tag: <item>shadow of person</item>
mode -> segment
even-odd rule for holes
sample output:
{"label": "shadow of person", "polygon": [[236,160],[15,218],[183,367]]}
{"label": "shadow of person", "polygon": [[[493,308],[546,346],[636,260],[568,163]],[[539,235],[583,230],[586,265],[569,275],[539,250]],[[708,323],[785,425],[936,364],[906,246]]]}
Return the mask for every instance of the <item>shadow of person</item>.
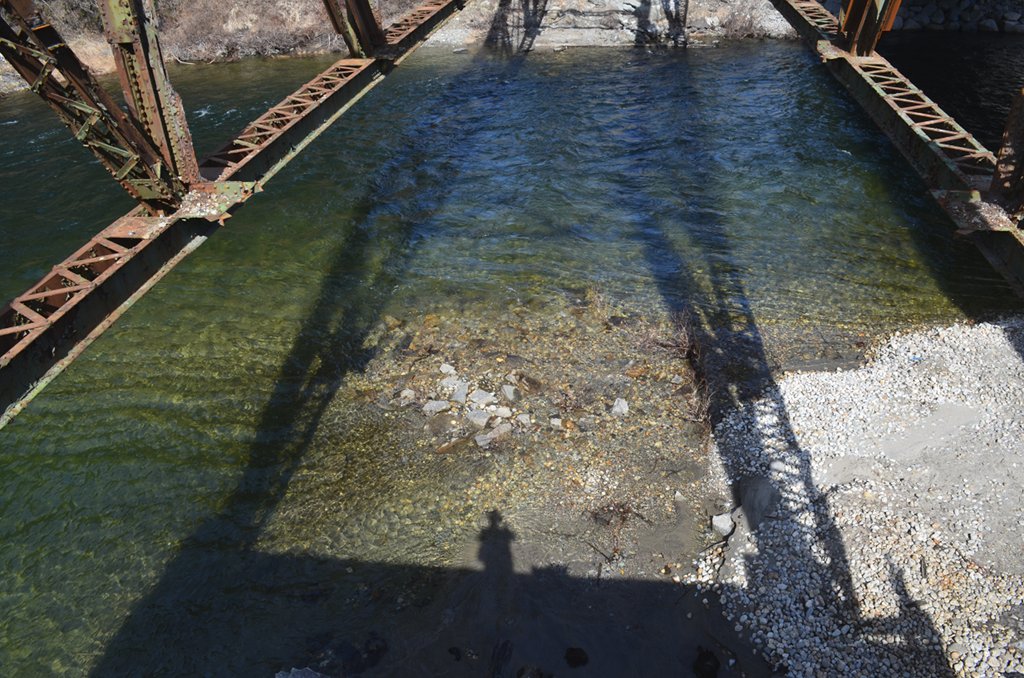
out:
{"label": "shadow of person", "polygon": [[[490,510],[478,535],[477,559],[484,569],[445,568],[448,582],[427,608],[407,611],[390,622],[389,654],[374,670],[374,675],[434,675],[500,678],[541,678],[564,674],[598,676],[767,676],[771,672],[749,650],[710,602],[714,594],[665,579],[638,579],[573,575],[562,565],[535,565],[523,572],[522,562],[529,562],[530,536],[520,539],[497,510]],[[516,547],[523,548],[519,573],[514,568]]]}
{"label": "shadow of person", "polygon": [[488,525],[479,533],[479,543],[478,559],[484,567],[482,596],[479,612],[482,618],[493,619],[492,628],[498,629],[502,612],[509,607],[510,588],[514,573],[511,546],[516,537],[515,533],[503,524],[502,515],[496,510],[492,510],[487,513]]}
{"label": "shadow of person", "polygon": [[488,526],[482,529],[479,536],[480,545],[478,554],[478,558],[490,576],[507,577],[511,575],[513,571],[512,563],[511,544],[516,538],[515,533],[503,524],[503,520],[499,511],[492,510],[488,512]]}

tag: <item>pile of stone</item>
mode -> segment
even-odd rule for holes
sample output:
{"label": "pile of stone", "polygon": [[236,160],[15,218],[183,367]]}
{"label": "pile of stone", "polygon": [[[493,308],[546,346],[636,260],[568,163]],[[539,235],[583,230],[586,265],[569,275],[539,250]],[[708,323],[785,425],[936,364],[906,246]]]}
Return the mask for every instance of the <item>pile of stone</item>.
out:
{"label": "pile of stone", "polygon": [[[439,381],[436,389],[421,406],[422,412],[429,417],[445,417],[453,429],[465,423],[480,432],[473,437],[475,443],[482,448],[487,448],[494,442],[506,437],[512,433],[515,426],[526,429],[533,425],[531,414],[519,410],[515,405],[521,400],[520,377],[514,371],[505,376],[506,382],[493,390],[480,389],[476,381],[459,375],[454,366],[444,362],[439,369],[443,376]],[[418,394],[413,389],[405,389],[399,393],[399,406],[417,403]]]}

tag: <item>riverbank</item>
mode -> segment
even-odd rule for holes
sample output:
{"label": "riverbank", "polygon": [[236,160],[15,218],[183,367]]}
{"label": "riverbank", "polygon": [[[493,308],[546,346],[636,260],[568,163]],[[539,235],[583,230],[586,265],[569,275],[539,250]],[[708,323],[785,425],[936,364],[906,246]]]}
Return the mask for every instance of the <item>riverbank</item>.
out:
{"label": "riverbank", "polygon": [[[464,48],[486,48],[512,52],[541,48],[683,44],[687,37],[704,42],[724,38],[795,38],[795,33],[767,0],[698,0],[694,2],[653,3],[645,0],[556,0],[514,4],[504,0],[473,0],[430,39],[432,43]],[[345,52],[345,44],[334,31],[319,0],[298,0],[266,6],[230,1],[180,12],[172,2],[161,27],[161,40],[167,62],[186,63],[231,61],[246,57],[287,55],[294,56]],[[112,73],[114,64],[96,16],[57,10],[51,18],[85,64],[96,74]],[[384,24],[390,23],[417,3],[407,0],[393,0],[376,6]],[[4,60],[0,59],[0,95],[27,87]]]}
{"label": "riverbank", "polygon": [[790,676],[839,675],[992,675],[1024,671],[1024,461],[1021,457],[1024,423],[1019,404],[1024,400],[1024,318],[949,327],[896,335],[880,346],[867,366],[847,372],[794,373],[785,377],[763,397],[728,414],[715,430],[716,445],[729,485],[754,487],[754,504],[718,519],[728,527],[737,522],[724,554],[707,554],[687,581],[721,590],[729,618],[775,665],[788,667]]}

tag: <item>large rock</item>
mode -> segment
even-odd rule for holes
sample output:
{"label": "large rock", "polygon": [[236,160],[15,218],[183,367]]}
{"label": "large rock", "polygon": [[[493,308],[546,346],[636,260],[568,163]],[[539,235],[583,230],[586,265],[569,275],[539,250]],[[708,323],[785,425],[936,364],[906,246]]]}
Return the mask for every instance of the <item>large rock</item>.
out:
{"label": "large rock", "polygon": [[711,522],[713,530],[719,535],[723,537],[727,537],[733,532],[735,524],[730,513],[724,513],[712,517]]}
{"label": "large rock", "polygon": [[778,489],[766,478],[759,476],[748,476],[739,481],[738,493],[741,507],[751,530],[756,530],[763,519],[774,511],[781,499],[781,495]]}
{"label": "large rock", "polygon": [[468,400],[481,407],[497,402],[497,399],[494,393],[481,389],[477,389],[468,395]]}
{"label": "large rock", "polygon": [[471,424],[481,429],[486,427],[492,415],[486,411],[478,409],[472,409],[466,415]]}

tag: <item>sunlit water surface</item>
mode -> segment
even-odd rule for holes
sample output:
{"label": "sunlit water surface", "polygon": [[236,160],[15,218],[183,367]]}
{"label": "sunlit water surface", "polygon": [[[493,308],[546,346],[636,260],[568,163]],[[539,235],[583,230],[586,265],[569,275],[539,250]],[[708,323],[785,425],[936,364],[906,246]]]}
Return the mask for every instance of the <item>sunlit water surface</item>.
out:
{"label": "sunlit water surface", "polygon": [[[299,659],[273,655],[269,639],[249,637],[223,601],[287,591],[299,568],[328,559],[355,564],[341,571],[373,583],[374,571],[359,562],[444,566],[471,533],[448,525],[438,508],[467,482],[467,472],[403,456],[403,439],[364,403],[307,404],[334,386],[315,381],[325,354],[359,368],[351,338],[386,314],[407,320],[458,309],[470,329],[481,310],[555,298],[589,289],[637,309],[749,307],[760,327],[798,338],[833,328],[873,335],[914,324],[944,322],[1017,307],[1010,293],[971,247],[952,238],[951,227],[896,152],[800,44],[751,43],[664,53],[591,49],[537,54],[511,62],[426,49],[358,104],[194,255],[177,268],[0,434],[0,665],[5,675],[82,674],[138,657],[139,665],[189,673],[190,658],[163,654],[166,639],[189,633],[195,618],[225,619],[222,635],[203,641],[210,657],[237,675],[265,675]],[[0,297],[20,293],[85,239],[131,207],[129,201],[31,95],[17,95],[0,102]],[[172,74],[189,108],[196,142],[206,152],[330,62],[314,58],[178,68]],[[297,454],[337,485],[323,542],[303,544],[287,535],[311,531],[275,509],[295,469]],[[173,590],[213,591],[207,603],[175,607]],[[165,604],[167,623],[148,629],[139,607]],[[301,625],[281,619],[280,634],[302,633]]]}

